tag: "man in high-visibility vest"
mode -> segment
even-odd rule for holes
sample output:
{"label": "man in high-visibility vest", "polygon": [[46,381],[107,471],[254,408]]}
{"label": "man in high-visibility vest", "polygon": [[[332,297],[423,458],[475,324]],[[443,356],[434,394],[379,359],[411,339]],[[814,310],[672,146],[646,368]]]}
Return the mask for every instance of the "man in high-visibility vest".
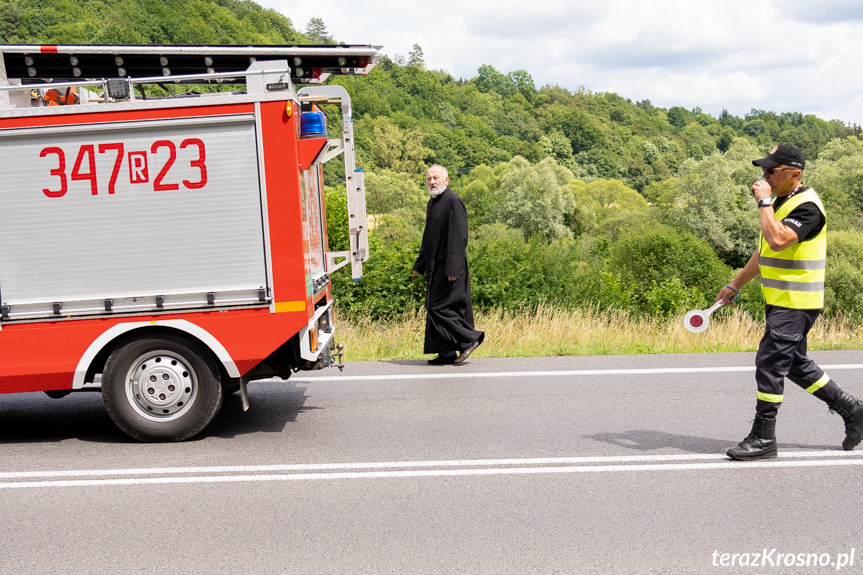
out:
{"label": "man in high-visibility vest", "polygon": [[740,443],[727,451],[727,456],[737,460],[753,460],[777,456],[775,432],[776,415],[783,399],[784,381],[786,377],[829,405],[830,410],[844,418],[846,436],[842,444],[845,450],[852,450],[863,440],[863,403],[838,387],[832,379],[807,356],[807,335],[823,307],[826,254],[826,216],[824,208],[815,191],[800,182],[806,162],[798,149],[789,145],[781,145],[773,148],[768,156],[752,163],[765,169],[763,176],[750,187],[759,209],[761,233],[758,248],[737,276],[719,292],[717,299],[731,303],[746,283],[760,275],[766,306],[766,329],[756,356],[757,401],[755,418],[750,434]]}

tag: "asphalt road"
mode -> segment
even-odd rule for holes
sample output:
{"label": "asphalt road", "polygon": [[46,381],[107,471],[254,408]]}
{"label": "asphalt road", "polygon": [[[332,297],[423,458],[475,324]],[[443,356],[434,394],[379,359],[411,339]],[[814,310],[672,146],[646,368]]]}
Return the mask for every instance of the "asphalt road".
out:
{"label": "asphalt road", "polygon": [[[342,374],[333,369],[250,385],[251,410],[243,413],[238,395],[230,396],[216,420],[199,438],[182,444],[138,444],[127,439],[109,420],[98,393],[80,393],[55,401],[41,394],[0,395],[0,574],[155,573],[211,574],[324,573],[792,573],[863,572],[863,452],[842,452],[843,423],[819,401],[789,382],[777,429],[781,457],[770,462],[728,462],[722,453],[747,435],[754,410],[753,353],[469,360],[464,366],[431,367],[417,361],[352,363]],[[812,353],[842,387],[863,398],[863,351]]]}

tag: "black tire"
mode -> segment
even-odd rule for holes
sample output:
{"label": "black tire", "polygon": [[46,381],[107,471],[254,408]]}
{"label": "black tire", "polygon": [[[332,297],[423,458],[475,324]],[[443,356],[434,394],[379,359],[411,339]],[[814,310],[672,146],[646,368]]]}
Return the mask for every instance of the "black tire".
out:
{"label": "black tire", "polygon": [[146,442],[184,441],[200,433],[212,420],[220,409],[223,395],[219,372],[209,352],[200,345],[177,336],[167,335],[160,337],[144,337],[127,342],[114,350],[107,360],[102,377],[102,395],[108,413],[117,426],[132,438]]}

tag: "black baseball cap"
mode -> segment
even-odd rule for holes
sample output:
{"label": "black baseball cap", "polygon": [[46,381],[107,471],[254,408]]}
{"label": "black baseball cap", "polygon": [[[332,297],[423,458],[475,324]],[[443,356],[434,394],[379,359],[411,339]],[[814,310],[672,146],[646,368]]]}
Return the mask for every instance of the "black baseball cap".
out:
{"label": "black baseball cap", "polygon": [[781,165],[785,165],[797,168],[803,170],[805,166],[805,160],[802,154],[796,147],[789,145],[778,145],[773,148],[767,157],[752,161],[753,165],[765,168],[771,168]]}

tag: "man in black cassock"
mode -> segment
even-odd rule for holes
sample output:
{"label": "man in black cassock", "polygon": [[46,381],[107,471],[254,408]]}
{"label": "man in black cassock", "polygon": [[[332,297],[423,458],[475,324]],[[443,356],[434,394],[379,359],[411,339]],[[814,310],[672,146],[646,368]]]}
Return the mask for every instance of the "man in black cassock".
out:
{"label": "man in black cassock", "polygon": [[424,354],[437,353],[437,358],[428,360],[428,364],[437,365],[462,363],[484,340],[484,332],[475,330],[474,325],[466,249],[468,241],[468,229],[466,208],[461,198],[448,187],[449,180],[447,170],[440,166],[433,166],[427,171],[426,182],[431,197],[427,206],[427,216],[419,256],[413,267],[413,274],[425,274],[427,279],[426,303],[427,313],[424,347]]}

